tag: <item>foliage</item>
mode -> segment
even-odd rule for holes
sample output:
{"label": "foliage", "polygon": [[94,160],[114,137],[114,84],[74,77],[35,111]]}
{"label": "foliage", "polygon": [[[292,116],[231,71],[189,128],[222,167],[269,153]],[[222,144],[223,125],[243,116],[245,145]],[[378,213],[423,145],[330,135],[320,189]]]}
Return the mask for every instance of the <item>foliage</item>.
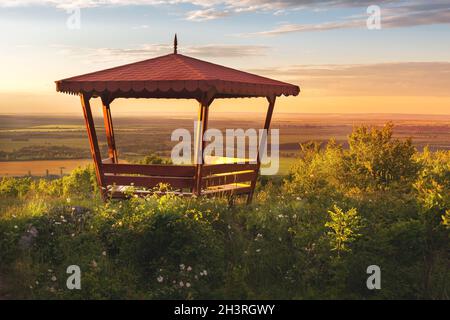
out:
{"label": "foliage", "polygon": [[333,249],[337,251],[339,256],[341,252],[351,250],[346,246],[354,241],[360,234],[357,233],[361,226],[361,220],[355,207],[345,212],[340,208],[336,205],[334,205],[334,211],[330,210],[328,212],[330,216],[330,221],[325,223],[325,226],[331,229],[328,233]]}
{"label": "foliage", "polygon": [[[8,275],[9,290],[18,298],[66,299],[337,299],[447,299],[450,282],[448,247],[450,199],[450,151],[420,153],[410,147],[410,142],[393,140],[391,125],[381,129],[355,128],[347,150],[331,140],[326,146],[315,143],[304,144],[300,156],[285,180],[262,178],[253,204],[249,206],[238,203],[231,207],[226,199],[179,198],[171,195],[115,200],[104,203],[99,198],[94,169],[80,167],[65,178],[51,180],[41,180],[5,178],[0,181],[0,275]],[[67,265],[79,265],[82,271],[82,290],[68,290],[65,285]],[[374,264],[381,267],[381,290],[367,290],[367,267]]]}
{"label": "foliage", "polygon": [[154,153],[149,153],[151,154],[146,155],[143,159],[139,161],[139,164],[171,164],[171,160],[169,159],[165,159],[161,157]]}

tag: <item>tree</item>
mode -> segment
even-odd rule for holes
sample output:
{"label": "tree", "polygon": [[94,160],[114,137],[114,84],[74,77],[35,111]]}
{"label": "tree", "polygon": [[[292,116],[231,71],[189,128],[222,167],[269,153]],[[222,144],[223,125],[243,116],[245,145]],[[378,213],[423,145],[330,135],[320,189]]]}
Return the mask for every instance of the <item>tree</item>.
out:
{"label": "tree", "polygon": [[358,232],[362,226],[361,219],[355,207],[345,212],[340,208],[336,205],[334,205],[334,211],[330,210],[328,212],[331,220],[325,223],[325,227],[332,229],[328,233],[333,250],[336,250],[339,257],[342,252],[351,250],[347,246],[359,236]]}

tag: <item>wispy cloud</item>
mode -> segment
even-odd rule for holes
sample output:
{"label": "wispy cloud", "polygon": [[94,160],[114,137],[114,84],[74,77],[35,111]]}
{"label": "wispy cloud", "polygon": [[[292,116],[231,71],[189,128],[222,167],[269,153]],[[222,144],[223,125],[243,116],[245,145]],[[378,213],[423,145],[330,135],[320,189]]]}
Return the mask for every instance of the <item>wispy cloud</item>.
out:
{"label": "wispy cloud", "polygon": [[321,94],[343,96],[450,96],[450,62],[393,62],[389,63],[354,65],[318,65],[312,66],[300,65],[287,68],[270,68],[254,69],[249,71],[270,77],[274,77],[300,84],[304,93],[320,92]]}
{"label": "wispy cloud", "polygon": [[[411,27],[413,26],[439,24],[450,24],[450,3],[435,2],[431,1],[427,4],[421,3],[393,6],[382,9],[381,28],[387,28]],[[336,21],[326,22],[314,24],[290,24],[288,23],[277,26],[275,28],[258,32],[238,34],[237,36],[273,36],[283,34],[302,32],[311,32],[343,29],[366,28],[366,22],[367,16],[359,15]]]}
{"label": "wispy cloud", "polygon": [[[373,4],[380,6],[382,10],[382,24],[384,28],[405,27],[418,25],[441,24],[450,24],[450,2],[446,0],[414,0],[410,1],[398,0],[270,0],[3,0],[0,5],[4,7],[35,5],[43,5],[52,6],[63,9],[108,6],[142,5],[157,6],[163,5],[167,6],[187,4],[195,8],[184,12],[186,20],[195,21],[204,21],[217,19],[240,13],[251,12],[270,12],[277,15],[294,10],[328,10],[340,8],[360,8],[364,9]],[[268,30],[254,33],[260,35],[275,35],[284,33],[314,31],[361,27],[365,25],[365,16],[356,17],[335,21],[324,22],[316,25],[300,24],[287,24]]]}
{"label": "wispy cloud", "polygon": [[187,20],[196,21],[201,21],[212,20],[223,17],[230,16],[231,14],[232,13],[226,10],[222,11],[219,11],[213,8],[209,8],[207,9],[203,9],[199,10],[191,11],[187,13],[186,18]]}
{"label": "wispy cloud", "polygon": [[[73,58],[84,62],[88,64],[114,64],[125,63],[147,59],[157,56],[172,53],[173,47],[168,45],[152,44],[146,44],[133,48],[124,49],[118,48],[88,48],[59,45],[53,46],[57,54]],[[186,46],[178,48],[180,53],[197,57],[224,58],[263,56],[271,48],[266,46],[242,45],[221,45],[209,44],[211,45],[191,46]]]}

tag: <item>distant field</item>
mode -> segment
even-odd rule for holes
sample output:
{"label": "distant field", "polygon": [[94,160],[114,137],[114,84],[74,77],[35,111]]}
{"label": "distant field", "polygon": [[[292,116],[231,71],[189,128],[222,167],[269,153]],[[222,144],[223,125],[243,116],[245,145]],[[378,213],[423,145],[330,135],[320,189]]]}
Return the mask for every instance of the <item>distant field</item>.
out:
{"label": "distant field", "polygon": [[[89,145],[82,117],[68,116],[25,116],[2,115],[0,119],[0,160],[9,162],[0,162],[0,175],[25,175],[30,169],[32,174],[44,175],[47,168],[52,173],[59,173],[59,167],[64,166],[68,172],[80,162],[79,158],[89,158]],[[450,150],[450,116],[402,115],[387,115],[365,114],[345,115],[279,114],[275,112],[272,127],[280,130],[280,174],[285,174],[294,161],[299,148],[299,143],[311,141],[327,142],[331,137],[346,147],[347,138],[354,126],[363,125],[381,126],[390,120],[395,124],[394,135],[398,138],[412,138],[415,146],[421,151],[427,145],[433,150],[442,149]],[[126,118],[122,117],[113,118],[117,144],[120,160],[136,160],[150,153],[156,153],[161,156],[169,158],[171,149],[178,142],[172,142],[170,138],[173,130],[179,128],[185,128],[193,133],[193,123],[197,116],[193,114],[175,117],[163,116]],[[262,114],[212,114],[208,128],[227,129],[237,129],[260,128],[264,120]],[[102,154],[106,158],[107,148],[102,119],[95,119],[98,138]],[[37,159],[54,160],[57,162],[39,161],[27,161]]]}
{"label": "distant field", "polygon": [[[61,167],[63,167],[63,174],[66,174],[79,166],[83,166],[94,163],[91,159],[82,159],[80,160],[56,160],[34,161],[16,161],[0,162],[0,176],[24,176],[30,173],[34,176],[46,176],[46,170],[48,170],[50,175],[60,175],[61,171]],[[280,160],[279,175],[284,175],[288,173],[290,167],[296,160],[292,158],[281,158]],[[122,161],[123,163],[127,161]]]}
{"label": "distant field", "polygon": [[55,160],[33,161],[22,161],[0,162],[0,176],[22,176],[26,175],[30,173],[34,176],[46,176],[46,170],[49,170],[49,175],[60,175],[62,166],[63,175],[80,166],[84,166],[92,162],[92,160],[84,159],[80,160]]}

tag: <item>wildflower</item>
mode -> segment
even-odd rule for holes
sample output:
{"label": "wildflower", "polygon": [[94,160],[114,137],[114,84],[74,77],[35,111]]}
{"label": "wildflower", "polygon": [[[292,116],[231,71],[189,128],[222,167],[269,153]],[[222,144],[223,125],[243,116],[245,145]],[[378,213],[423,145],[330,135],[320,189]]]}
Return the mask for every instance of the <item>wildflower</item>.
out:
{"label": "wildflower", "polygon": [[52,269],[48,269],[48,272],[51,273],[54,271]]}
{"label": "wildflower", "polygon": [[39,281],[36,280],[35,283],[37,285],[39,285]]}
{"label": "wildflower", "polygon": [[188,272],[192,271],[192,267],[190,266],[188,266],[187,269]]}
{"label": "wildflower", "polygon": [[56,281],[57,280],[56,276],[52,276],[51,279],[52,281]]}
{"label": "wildflower", "polygon": [[198,275],[195,275],[194,277],[197,281],[198,279]]}
{"label": "wildflower", "polygon": [[157,281],[160,283],[162,283],[164,279],[161,275],[157,277]]}
{"label": "wildflower", "polygon": [[19,227],[16,225],[14,225],[14,228],[17,229]]}
{"label": "wildflower", "polygon": [[70,203],[72,201],[70,200],[72,199],[68,198],[66,199],[67,203]]}
{"label": "wildflower", "polygon": [[104,256],[106,256],[106,251],[103,251],[102,254]]}
{"label": "wildflower", "polygon": [[179,284],[180,287],[184,287],[184,282],[182,281],[180,281]]}
{"label": "wildflower", "polygon": [[302,199],[300,197],[296,197],[296,200],[300,201]]}
{"label": "wildflower", "polygon": [[278,239],[281,243],[282,239],[280,236]]}
{"label": "wildflower", "polygon": [[185,269],[185,265],[184,264],[180,264],[180,266],[179,264],[180,270],[184,270]]}
{"label": "wildflower", "polygon": [[186,282],[186,286],[187,288],[191,287],[191,284],[188,282]]}
{"label": "wildflower", "polygon": [[257,249],[256,251],[258,254],[261,250],[262,249]]}

